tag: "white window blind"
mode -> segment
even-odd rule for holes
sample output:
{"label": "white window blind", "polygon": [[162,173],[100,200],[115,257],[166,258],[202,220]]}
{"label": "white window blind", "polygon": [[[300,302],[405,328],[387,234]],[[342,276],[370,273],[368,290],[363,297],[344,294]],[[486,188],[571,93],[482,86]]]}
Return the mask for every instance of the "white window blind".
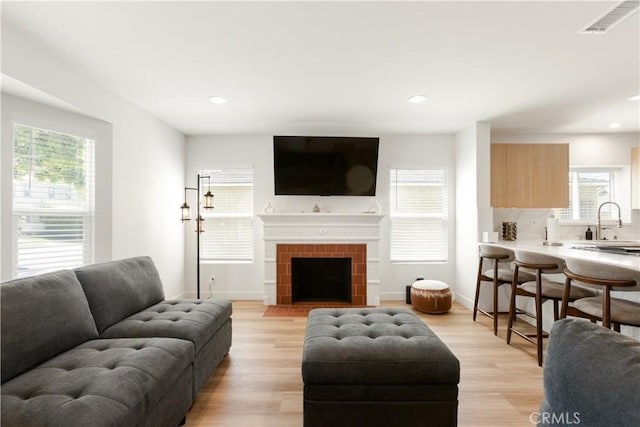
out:
{"label": "white window blind", "polygon": [[[233,170],[215,170],[201,171],[200,175],[211,177],[211,191],[214,195],[214,210],[210,212],[203,212],[204,221],[204,232],[201,236],[201,261],[253,261],[253,169],[235,169]],[[208,190],[206,180],[202,180],[204,193]]]}
{"label": "white window blind", "polygon": [[390,174],[390,183],[391,261],[400,262],[440,262],[447,261],[448,255],[447,210],[447,195],[446,170],[419,170],[391,169]]}
{"label": "white window blind", "polygon": [[[604,202],[610,201],[614,201],[615,183],[615,169],[607,169],[593,170],[572,168],[569,173],[569,208],[558,209],[554,209],[554,215],[562,220],[596,220],[598,207]],[[602,210],[602,218],[609,218],[611,211],[611,205],[605,205]]]}
{"label": "white window blind", "polygon": [[13,236],[12,277],[21,277],[61,269],[72,268],[94,262],[95,174],[95,161],[94,157],[95,141],[88,139],[23,125],[15,124],[14,129],[13,166]]}

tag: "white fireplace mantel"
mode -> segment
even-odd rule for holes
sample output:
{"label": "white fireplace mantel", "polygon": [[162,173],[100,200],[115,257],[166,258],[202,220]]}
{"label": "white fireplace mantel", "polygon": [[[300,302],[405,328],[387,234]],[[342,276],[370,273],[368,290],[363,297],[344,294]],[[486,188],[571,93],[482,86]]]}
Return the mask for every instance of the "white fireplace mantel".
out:
{"label": "white fireplace mantel", "polygon": [[372,213],[275,213],[258,215],[263,222],[265,247],[264,305],[276,304],[276,249],[278,244],[297,243],[322,244],[335,244],[355,243],[367,245],[367,305],[379,305],[379,256],[380,222],[385,215]]}

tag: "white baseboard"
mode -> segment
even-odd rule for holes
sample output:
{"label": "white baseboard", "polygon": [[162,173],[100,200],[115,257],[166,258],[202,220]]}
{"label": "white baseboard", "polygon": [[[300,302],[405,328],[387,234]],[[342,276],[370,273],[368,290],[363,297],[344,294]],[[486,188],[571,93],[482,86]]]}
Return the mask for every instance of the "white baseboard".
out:
{"label": "white baseboard", "polygon": [[473,310],[473,305],[474,301],[462,295],[456,294],[455,299],[455,301],[459,303],[467,308],[471,310]]}
{"label": "white baseboard", "polygon": [[[256,292],[248,292],[226,291],[217,291],[214,289],[212,295],[208,291],[201,290],[200,295],[200,299],[204,300],[208,299],[219,300],[254,300],[263,301],[263,294]],[[196,299],[197,292],[189,291],[169,299]]]}
{"label": "white baseboard", "polygon": [[383,301],[405,301],[406,299],[406,293],[402,292],[382,292],[378,295],[380,295],[380,300]]}

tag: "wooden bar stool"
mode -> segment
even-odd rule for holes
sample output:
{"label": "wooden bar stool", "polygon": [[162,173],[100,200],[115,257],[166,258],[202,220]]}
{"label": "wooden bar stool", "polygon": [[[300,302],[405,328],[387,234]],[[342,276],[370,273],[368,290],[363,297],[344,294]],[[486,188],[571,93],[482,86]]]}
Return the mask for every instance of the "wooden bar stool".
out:
{"label": "wooden bar stool", "polygon": [[[544,274],[559,274],[563,272],[564,266],[564,260],[553,256],[519,250],[515,250],[514,268],[515,274],[520,274],[520,268],[535,272],[535,280],[526,282],[519,285],[516,281],[512,281],[507,335],[506,342],[510,344],[512,332],[537,346],[538,365],[542,367],[543,357],[543,339],[548,338],[548,334],[543,331],[543,325],[542,304],[548,300],[553,301],[554,321],[559,319],[558,305],[563,295],[564,283],[560,281],[555,281]],[[525,315],[535,319],[536,327],[536,334],[527,333],[515,328],[514,324],[517,315]],[[516,296],[529,297],[535,300],[535,314],[516,308]],[[596,295],[593,291],[579,287],[575,287],[570,291],[569,301],[574,301],[580,298]]]}
{"label": "wooden bar stool", "polygon": [[[561,313],[561,319],[569,315],[587,318],[593,321],[601,321],[604,327],[609,328],[613,325],[613,329],[620,332],[620,325],[640,327],[640,303],[623,299],[611,297],[611,291],[626,292],[640,292],[640,271],[629,269],[624,267],[573,259],[567,259],[564,271],[566,278],[563,295]],[[602,289],[601,295],[583,298],[574,301],[573,306],[568,306],[570,292],[572,292],[572,281],[593,285]]]}
{"label": "wooden bar stool", "polygon": [[[473,312],[473,321],[476,321],[477,311],[493,319],[493,323],[494,335],[497,335],[498,319],[498,291],[499,287],[505,284],[511,284],[516,276],[518,284],[536,279],[531,273],[523,272],[515,276],[510,264],[514,257],[514,253],[512,250],[496,246],[485,244],[479,244],[479,263]],[[491,313],[481,309],[478,306],[481,286],[483,282],[488,282],[493,284],[493,304]],[[484,271],[484,260],[489,260],[493,262],[493,268]],[[501,268],[500,263],[505,267]]]}

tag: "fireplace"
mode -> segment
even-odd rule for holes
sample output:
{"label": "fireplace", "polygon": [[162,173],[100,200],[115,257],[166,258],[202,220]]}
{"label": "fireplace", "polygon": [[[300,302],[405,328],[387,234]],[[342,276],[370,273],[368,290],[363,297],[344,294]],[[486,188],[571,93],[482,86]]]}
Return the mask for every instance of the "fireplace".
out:
{"label": "fireplace", "polygon": [[[367,269],[366,258],[367,248],[366,244],[277,244],[276,249],[277,257],[276,274],[277,304],[291,304],[302,300],[294,300],[292,283],[295,279],[293,263],[295,259],[337,260],[336,263],[348,264],[348,271],[350,288],[339,297],[327,295],[329,291],[334,289],[324,289],[326,282],[317,284],[306,301],[331,302],[342,301],[361,306],[366,304],[366,297]],[[335,289],[338,285],[331,285]],[[345,275],[344,271],[339,274]],[[333,276],[338,275],[334,272]],[[330,264],[331,260],[326,262]]]}
{"label": "fireplace", "polygon": [[352,258],[308,258],[296,257],[291,259],[291,271],[292,303],[303,302],[342,302],[351,303],[351,276]]}
{"label": "fireplace", "polygon": [[[259,216],[264,224],[263,233],[264,245],[264,289],[263,300],[265,305],[284,304],[292,304],[291,258],[351,258],[351,305],[357,306],[372,305],[379,305],[379,258],[380,221],[385,216],[378,214],[364,213],[269,213]],[[337,305],[349,305],[340,301]]]}

